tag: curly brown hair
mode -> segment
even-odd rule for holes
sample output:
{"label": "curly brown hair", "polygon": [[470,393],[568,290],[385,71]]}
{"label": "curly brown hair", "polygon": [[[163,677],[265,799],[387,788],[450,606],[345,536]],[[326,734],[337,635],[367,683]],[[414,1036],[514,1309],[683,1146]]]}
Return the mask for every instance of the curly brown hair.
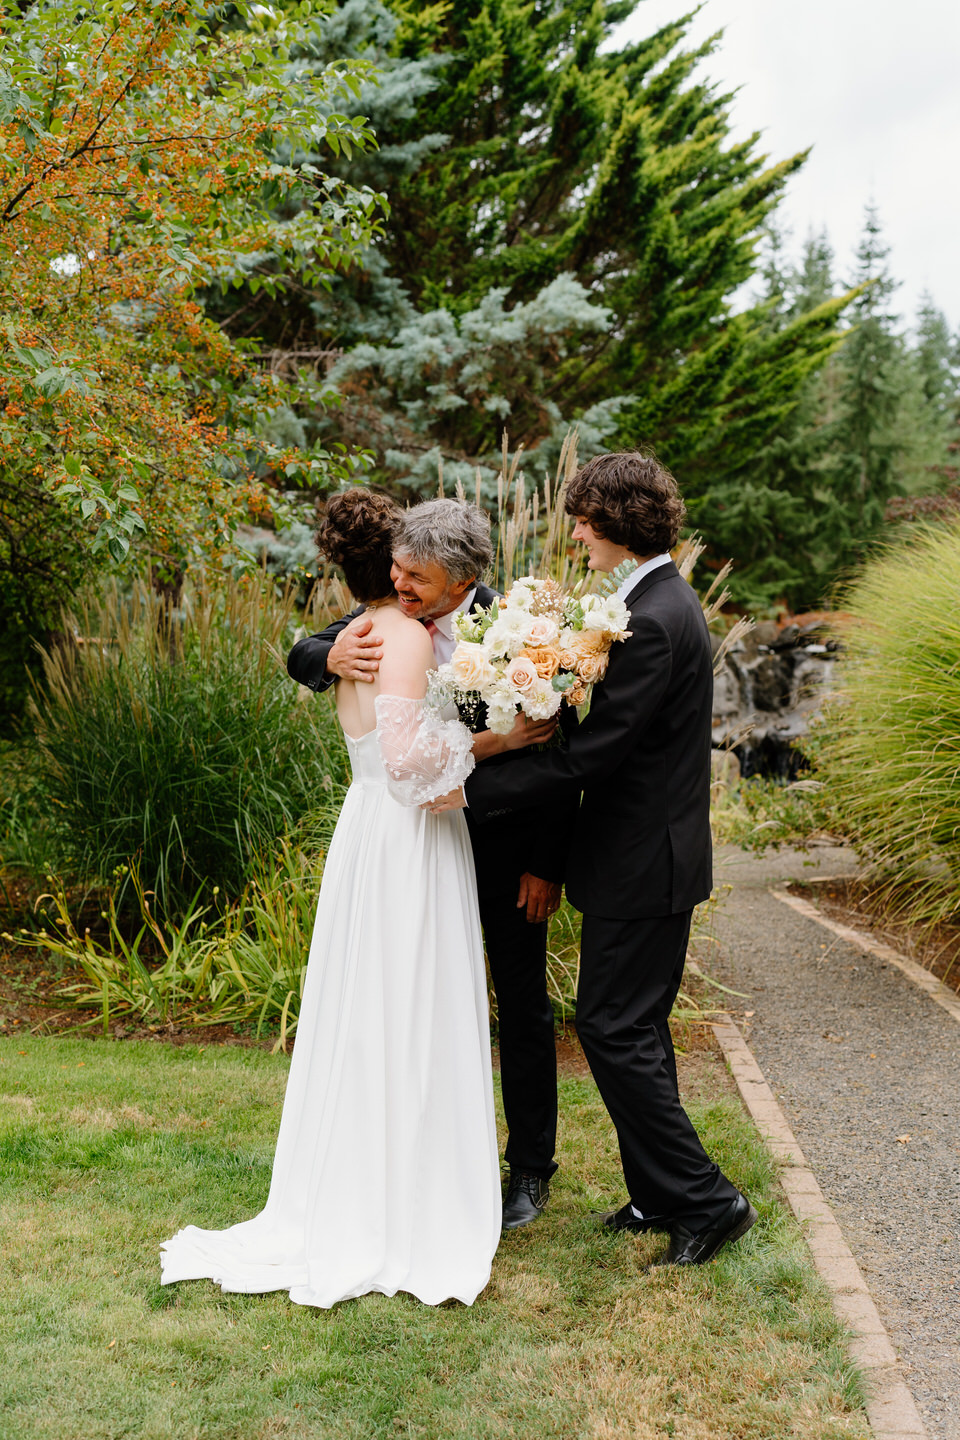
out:
{"label": "curly brown hair", "polygon": [[639,555],[659,554],[671,550],[677,543],[685,515],[685,508],[673,476],[654,456],[640,452],[615,452],[595,457],[580,469],[567,487],[564,502],[567,514],[585,519],[600,536]]}
{"label": "curly brown hair", "polygon": [[320,556],[341,567],[351,593],[361,602],[379,600],[394,593],[390,575],[395,540],[405,513],[389,496],[358,486],[329,497],[320,516],[315,538]]}

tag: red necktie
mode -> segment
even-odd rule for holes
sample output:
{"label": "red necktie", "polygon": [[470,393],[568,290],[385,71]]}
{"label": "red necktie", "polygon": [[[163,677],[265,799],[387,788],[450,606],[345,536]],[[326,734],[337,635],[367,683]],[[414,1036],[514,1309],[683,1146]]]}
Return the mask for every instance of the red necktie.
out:
{"label": "red necktie", "polygon": [[428,619],[424,621],[425,627],[432,638],[440,633],[438,627],[433,620]]}

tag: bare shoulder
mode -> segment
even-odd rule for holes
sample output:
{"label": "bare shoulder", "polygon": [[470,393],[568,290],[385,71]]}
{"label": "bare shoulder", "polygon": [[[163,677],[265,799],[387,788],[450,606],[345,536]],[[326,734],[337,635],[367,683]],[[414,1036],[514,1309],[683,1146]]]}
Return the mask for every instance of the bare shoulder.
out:
{"label": "bare shoulder", "polygon": [[377,611],[376,624],[386,643],[393,647],[400,647],[407,653],[411,652],[432,655],[432,643],[430,635],[422,623],[407,616],[395,606],[386,606]]}
{"label": "bare shoulder", "polygon": [[405,616],[395,607],[384,607],[377,618],[385,623],[377,625],[384,646],[379,671],[379,687],[381,692],[414,697],[422,696],[426,691],[427,673],[435,664],[431,637],[422,624]]}

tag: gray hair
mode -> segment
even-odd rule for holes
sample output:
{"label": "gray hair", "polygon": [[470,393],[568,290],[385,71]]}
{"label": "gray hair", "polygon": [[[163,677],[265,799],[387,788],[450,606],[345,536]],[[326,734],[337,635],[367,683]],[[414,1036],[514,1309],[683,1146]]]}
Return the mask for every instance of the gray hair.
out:
{"label": "gray hair", "polygon": [[418,563],[439,563],[455,584],[481,577],[493,561],[489,516],[476,506],[446,498],[438,498],[418,505],[407,512],[394,542],[394,550],[406,552]]}

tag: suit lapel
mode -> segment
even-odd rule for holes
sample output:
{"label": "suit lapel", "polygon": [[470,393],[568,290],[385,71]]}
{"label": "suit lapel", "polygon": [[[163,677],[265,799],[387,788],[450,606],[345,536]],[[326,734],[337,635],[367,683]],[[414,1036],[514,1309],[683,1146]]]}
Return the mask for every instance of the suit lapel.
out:
{"label": "suit lapel", "polygon": [[679,572],[672,560],[669,564],[664,564],[646,573],[632,590],[628,591],[625,600],[628,609],[632,610],[643,595],[654,585],[668,579],[679,578]]}

